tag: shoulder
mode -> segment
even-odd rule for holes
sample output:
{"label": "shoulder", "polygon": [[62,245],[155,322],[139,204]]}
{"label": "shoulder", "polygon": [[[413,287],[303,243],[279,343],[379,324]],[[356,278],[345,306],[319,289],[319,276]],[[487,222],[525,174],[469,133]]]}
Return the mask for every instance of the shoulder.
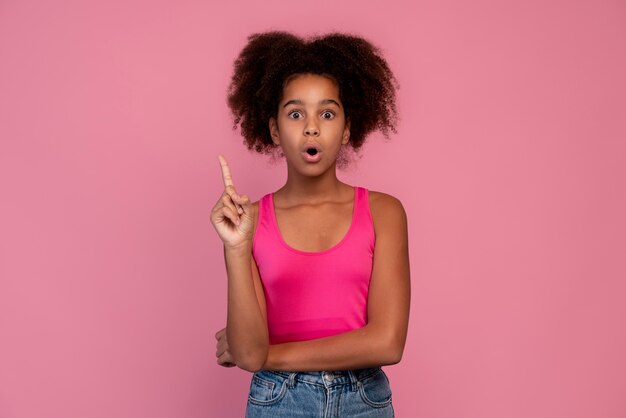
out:
{"label": "shoulder", "polygon": [[407,217],[406,212],[400,200],[392,195],[386,193],[369,190],[369,197],[370,211],[376,235],[380,236],[387,233],[396,234],[405,232],[407,228]]}
{"label": "shoulder", "polygon": [[376,217],[399,216],[406,217],[406,213],[402,204],[399,199],[389,194],[377,191],[369,190],[369,196],[370,210],[372,213],[372,217]]}

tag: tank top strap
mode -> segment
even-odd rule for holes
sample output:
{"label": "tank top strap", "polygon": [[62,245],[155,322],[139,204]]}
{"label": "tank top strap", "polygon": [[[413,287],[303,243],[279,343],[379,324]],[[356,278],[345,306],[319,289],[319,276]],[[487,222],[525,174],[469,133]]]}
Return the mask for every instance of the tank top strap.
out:
{"label": "tank top strap", "polygon": [[268,203],[267,199],[269,195],[270,194],[266,194],[259,199],[258,209],[258,213],[256,229],[257,230],[260,228],[258,227],[262,225],[266,222],[265,219],[267,217],[268,209]]}
{"label": "tank top strap", "polygon": [[355,186],[355,203],[356,207],[354,209],[355,221],[358,221],[360,223],[368,221],[369,213],[368,190],[364,188],[359,186]]}
{"label": "tank top strap", "polygon": [[356,204],[352,228],[354,229],[353,234],[360,235],[358,239],[367,244],[371,252],[373,253],[375,242],[375,232],[369,202],[369,192],[367,188],[356,186],[355,204]]}
{"label": "tank top strap", "polygon": [[257,223],[255,230],[253,240],[252,253],[255,257],[256,251],[257,242],[264,241],[262,245],[267,245],[267,240],[271,240],[273,224],[271,206],[271,192],[263,196],[259,201]]}
{"label": "tank top strap", "polygon": [[271,194],[269,193],[267,194],[266,194],[260,199],[259,204],[259,212],[258,214],[259,218],[259,222],[264,221],[266,221],[266,219],[270,213],[270,203],[269,199],[271,198]]}

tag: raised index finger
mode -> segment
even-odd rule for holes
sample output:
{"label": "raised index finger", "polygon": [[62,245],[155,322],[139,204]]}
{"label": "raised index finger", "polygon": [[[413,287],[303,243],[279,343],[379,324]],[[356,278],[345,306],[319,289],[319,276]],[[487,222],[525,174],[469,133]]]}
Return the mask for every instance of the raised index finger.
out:
{"label": "raised index finger", "polygon": [[225,187],[232,186],[234,187],[230,170],[227,163],[225,159],[222,155],[218,156],[220,162],[222,173],[224,184]]}

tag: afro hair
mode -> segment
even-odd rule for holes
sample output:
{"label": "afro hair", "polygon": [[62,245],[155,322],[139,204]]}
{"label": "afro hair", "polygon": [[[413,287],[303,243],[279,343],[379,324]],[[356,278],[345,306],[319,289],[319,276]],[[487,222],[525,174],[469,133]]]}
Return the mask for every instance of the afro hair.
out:
{"label": "afro hair", "polygon": [[397,133],[396,126],[398,119],[395,90],[400,88],[398,83],[378,48],[362,37],[334,32],[323,36],[314,36],[306,40],[290,33],[281,31],[271,31],[249,35],[247,44],[241,51],[234,63],[234,70],[228,90],[227,101],[233,117],[233,131],[241,123],[241,133],[248,149],[265,154],[273,154],[278,146],[272,141],[268,125],[269,119],[277,116],[279,104],[287,81],[297,74],[314,74],[327,76],[335,80],[339,87],[339,95],[344,107],[346,119],[350,121],[350,136],[349,143],[355,152],[360,149],[371,132],[379,129],[387,139],[390,131]]}

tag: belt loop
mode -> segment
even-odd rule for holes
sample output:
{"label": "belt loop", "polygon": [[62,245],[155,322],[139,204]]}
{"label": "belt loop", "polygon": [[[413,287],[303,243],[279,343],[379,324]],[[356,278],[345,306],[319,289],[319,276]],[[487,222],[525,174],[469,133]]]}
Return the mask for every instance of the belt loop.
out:
{"label": "belt loop", "polygon": [[358,390],[358,381],[356,376],[353,370],[348,370],[348,374],[350,379],[351,386],[351,390],[354,392]]}
{"label": "belt loop", "polygon": [[288,380],[288,386],[290,389],[294,388],[295,384],[295,378],[297,374],[297,372],[292,372],[289,377]]}

